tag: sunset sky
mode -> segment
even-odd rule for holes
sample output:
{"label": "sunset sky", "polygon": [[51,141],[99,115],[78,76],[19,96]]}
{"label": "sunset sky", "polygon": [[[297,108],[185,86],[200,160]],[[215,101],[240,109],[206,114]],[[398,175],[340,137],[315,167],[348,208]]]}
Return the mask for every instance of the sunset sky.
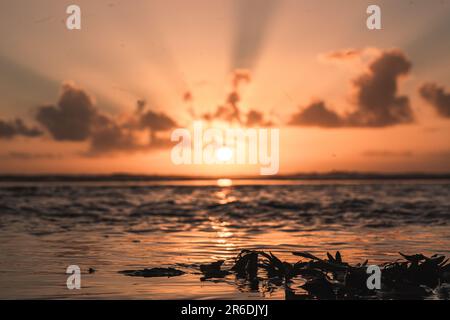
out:
{"label": "sunset sky", "polygon": [[[131,1],[91,0],[64,1],[56,0],[18,0],[0,2],[0,173],[126,173],[201,175],[257,174],[259,166],[205,165],[175,166],[170,160],[170,131],[179,127],[189,128],[195,119],[243,126],[280,128],[280,173],[344,171],[423,172],[450,172],[450,0],[347,1],[255,0],[135,0]],[[77,3],[82,9],[82,30],[68,31],[65,26],[66,6]],[[366,9],[369,4],[378,4],[382,10],[382,30],[368,30]]]}

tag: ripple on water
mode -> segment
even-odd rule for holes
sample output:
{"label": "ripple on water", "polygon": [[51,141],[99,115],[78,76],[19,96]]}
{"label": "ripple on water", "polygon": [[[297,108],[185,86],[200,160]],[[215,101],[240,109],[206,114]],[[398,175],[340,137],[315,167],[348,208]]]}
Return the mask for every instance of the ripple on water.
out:
{"label": "ripple on water", "polygon": [[375,182],[371,184],[274,185],[260,186],[246,185],[222,188],[207,186],[75,186],[30,186],[0,187],[0,266],[2,295],[21,297],[69,297],[60,284],[64,282],[64,269],[71,264],[78,264],[87,269],[93,266],[98,271],[86,279],[89,286],[85,294],[90,297],[119,297],[164,298],[194,298],[221,297],[244,298],[252,297],[275,298],[283,296],[275,289],[271,292],[254,292],[226,284],[214,285],[201,283],[189,274],[169,282],[159,279],[151,279],[137,283],[116,274],[120,270],[203,263],[223,259],[227,261],[232,258],[242,249],[257,249],[276,252],[281,258],[296,261],[290,252],[302,250],[321,255],[328,251],[340,250],[349,260],[358,262],[366,258],[376,263],[396,257],[397,251],[449,254],[450,188],[448,184],[386,184]]}

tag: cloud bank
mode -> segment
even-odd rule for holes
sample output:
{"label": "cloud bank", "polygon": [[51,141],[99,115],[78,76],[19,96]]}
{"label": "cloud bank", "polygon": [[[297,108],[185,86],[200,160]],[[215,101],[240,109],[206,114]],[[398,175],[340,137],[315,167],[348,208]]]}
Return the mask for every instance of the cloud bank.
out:
{"label": "cloud bank", "polygon": [[166,131],[176,127],[176,122],[166,114],[147,110],[145,101],[141,100],[137,101],[137,108],[134,114],[127,116],[123,119],[102,113],[95,105],[94,99],[85,91],[71,84],[64,84],[60,96],[56,105],[39,107],[36,119],[50,134],[55,141],[89,142],[89,150],[85,153],[90,156],[108,153],[145,151],[167,147],[171,141],[157,137],[158,132]]}
{"label": "cloud bank", "polygon": [[[45,105],[38,107],[35,118],[40,127],[29,126],[21,119],[6,121],[0,119],[0,139],[12,139],[19,136],[32,138],[41,137],[47,132],[54,141],[63,142],[78,142],[87,144],[87,148],[83,155],[92,156],[122,152],[142,152],[171,147],[171,143],[167,136],[167,131],[178,127],[177,122],[166,113],[153,110],[148,107],[145,100],[138,100],[135,111],[130,114],[117,116],[104,113],[96,105],[95,99],[84,90],[70,83],[64,83],[60,95],[56,103],[52,105]],[[348,63],[358,70],[363,67],[363,71],[350,82],[353,109],[345,113],[336,112],[324,99],[315,100],[290,116],[287,124],[293,126],[312,126],[324,128],[379,128],[411,123],[415,118],[408,97],[400,94],[398,87],[400,80],[411,73],[412,64],[401,50],[381,50],[372,48],[360,50],[352,49],[332,52],[324,57],[331,61]],[[263,113],[255,109],[242,110],[242,86],[252,81],[250,71],[243,69],[235,69],[230,82],[230,90],[223,102],[213,112],[200,115],[202,119],[209,121],[221,121],[247,127],[268,127],[274,124],[266,119]],[[432,106],[441,117],[450,118],[450,93],[436,83],[428,82],[419,88],[419,95]],[[183,101],[191,105],[193,101],[193,94],[187,91],[183,97]],[[22,159],[33,157],[23,153],[15,153],[14,157]],[[377,156],[376,152],[368,152],[366,156]],[[192,112],[192,119],[197,117]]]}
{"label": "cloud bank", "polygon": [[[401,124],[410,123],[414,121],[414,116],[408,97],[398,95],[398,83],[400,78],[409,74],[412,64],[400,50],[389,50],[380,52],[378,56],[369,64],[368,70],[363,73],[352,81],[352,96],[355,106],[355,110],[344,115],[339,114],[328,107],[325,101],[320,100],[312,103],[293,115],[289,121],[289,125],[308,126],[313,126],[329,128],[342,127],[386,127]],[[347,59],[361,53],[355,50],[332,53],[333,59]]]}

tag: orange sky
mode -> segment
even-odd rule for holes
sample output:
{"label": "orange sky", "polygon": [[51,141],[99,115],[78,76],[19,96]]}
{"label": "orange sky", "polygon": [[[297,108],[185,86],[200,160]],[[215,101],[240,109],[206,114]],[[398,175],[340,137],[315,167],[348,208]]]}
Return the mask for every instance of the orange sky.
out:
{"label": "orange sky", "polygon": [[[146,101],[145,110],[165,115],[181,127],[189,127],[194,120],[213,113],[234,91],[240,96],[238,107],[244,118],[251,109],[259,112],[281,132],[280,173],[341,170],[401,172],[408,171],[439,172],[450,171],[450,116],[442,115],[450,98],[450,0],[416,1],[376,1],[382,9],[383,30],[368,31],[365,24],[368,1],[332,1],[260,0],[253,6],[251,0],[92,1],[75,1],[82,8],[82,31],[68,31],[65,27],[65,7],[74,1],[47,0],[33,1],[18,0],[0,3],[0,120],[10,124],[14,118],[22,118],[27,127],[38,129],[42,134],[33,137],[22,134],[0,139],[0,173],[104,173],[121,172],[155,174],[212,174],[224,176],[231,174],[257,174],[260,166],[174,166],[170,158],[170,149],[134,148],[126,146],[128,140],[120,141],[120,147],[88,154],[93,148],[93,136],[58,140],[41,117],[43,107],[59,108],[58,101],[62,95],[62,84],[67,83],[87,96],[98,114],[107,115],[109,126],[126,123],[135,115],[137,100]],[[406,96],[413,120],[376,125],[366,123],[372,115],[381,116],[381,111],[366,110],[376,106],[364,100],[366,90],[376,98],[384,95],[389,81],[395,84],[393,105]],[[305,122],[304,114],[294,126],[292,117],[318,101],[323,101],[326,108],[339,116],[341,124],[330,126]],[[248,69],[252,81],[242,81],[236,89],[232,84],[233,71],[238,68]],[[428,98],[419,90],[425,83],[433,84],[432,96],[442,94],[441,100]],[[376,63],[395,49],[394,65],[376,67]],[[355,57],[331,59],[331,54],[355,51]],[[408,68],[394,72],[398,63],[410,63]],[[182,99],[188,91],[193,100]],[[354,84],[367,76],[361,85]],[[160,133],[167,137],[169,130]]]}

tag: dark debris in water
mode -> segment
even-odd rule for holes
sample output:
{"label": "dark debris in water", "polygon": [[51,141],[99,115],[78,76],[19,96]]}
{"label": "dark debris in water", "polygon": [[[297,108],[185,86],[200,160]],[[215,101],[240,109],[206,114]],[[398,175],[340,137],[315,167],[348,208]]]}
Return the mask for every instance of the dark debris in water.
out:
{"label": "dark debris in water", "polygon": [[185,274],[185,272],[174,268],[153,268],[149,269],[145,268],[147,269],[137,270],[128,270],[120,271],[118,272],[127,276],[138,277],[171,277],[180,276]]}
{"label": "dark debris in water", "polygon": [[225,261],[223,260],[219,260],[219,261],[208,264],[204,264],[199,266],[201,273],[202,271],[203,276],[201,279],[202,281],[210,279],[219,278],[223,278],[230,274],[230,271],[220,269]]}

